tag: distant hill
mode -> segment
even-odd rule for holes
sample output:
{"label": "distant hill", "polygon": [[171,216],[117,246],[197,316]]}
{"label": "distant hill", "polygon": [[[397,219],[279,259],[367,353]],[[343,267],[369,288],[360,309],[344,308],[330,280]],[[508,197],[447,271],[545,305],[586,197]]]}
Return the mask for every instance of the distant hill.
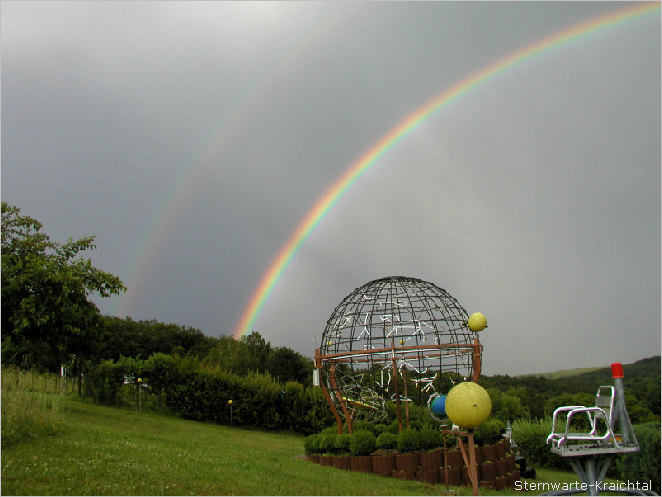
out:
{"label": "distant hill", "polygon": [[[541,417],[545,414],[542,406],[547,399],[563,394],[587,393],[594,395],[598,386],[613,384],[610,365],[600,368],[579,368],[542,374],[519,375],[514,377],[507,375],[480,376],[480,382],[485,388],[492,387],[504,392],[510,389],[523,388],[525,393],[522,397],[523,403],[529,406],[532,416]],[[661,394],[661,359],[660,354],[649,358],[642,359],[631,364],[623,364],[626,396],[633,396],[654,415],[660,416]]]}
{"label": "distant hill", "polygon": [[591,372],[601,369],[600,367],[594,367],[590,368],[578,368],[565,370],[561,370],[545,373],[533,373],[517,375],[514,377],[542,377],[548,379],[552,379],[563,378],[571,376],[576,376],[580,374]]}
{"label": "distant hill", "polygon": [[[542,377],[546,379],[556,379],[579,376],[582,379],[592,380],[593,379],[600,379],[603,381],[611,381],[611,365],[604,367],[597,367],[579,368],[542,373],[533,373],[518,375],[515,377]],[[661,356],[653,356],[653,357],[642,359],[631,364],[623,364],[626,379],[631,377],[650,376],[660,378],[661,360]]]}

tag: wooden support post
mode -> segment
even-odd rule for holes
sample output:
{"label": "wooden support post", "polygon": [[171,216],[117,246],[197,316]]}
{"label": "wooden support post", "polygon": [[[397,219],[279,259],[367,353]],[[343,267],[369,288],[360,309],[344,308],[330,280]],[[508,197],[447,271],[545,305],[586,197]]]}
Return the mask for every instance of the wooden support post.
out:
{"label": "wooden support post", "polygon": [[392,338],[391,348],[392,352],[392,366],[394,377],[394,382],[396,401],[396,409],[399,431],[400,433],[402,430],[401,403],[400,401],[398,379],[398,372],[396,363],[394,349],[395,351],[394,342]]}
{"label": "wooden support post", "polygon": [[471,429],[468,434],[469,454],[470,460],[469,473],[472,484],[473,490],[473,495],[479,495],[478,491],[479,483],[478,481],[477,466],[475,450],[474,436],[473,429]]}
{"label": "wooden support post", "polygon": [[[346,420],[348,425],[348,433],[352,434],[352,420],[348,410],[342,397],[341,393],[338,388],[335,376],[335,366],[333,363],[330,368],[330,381],[334,394],[336,398],[340,404]],[[342,434],[342,431],[338,432]]]}
{"label": "wooden support post", "polygon": [[[407,386],[406,369],[403,364],[402,373],[404,388],[404,396],[407,400],[408,397]],[[409,402],[405,401],[406,424],[408,430],[410,428],[409,411]]]}
{"label": "wooden support post", "polygon": [[478,383],[482,365],[481,362],[481,349],[482,347],[480,343],[478,338],[476,337],[473,344],[473,382]]}
{"label": "wooden support post", "polygon": [[[442,434],[451,434],[455,436],[459,446],[463,459],[464,463],[468,470],[469,476],[472,483],[473,493],[475,496],[479,495],[478,491],[479,485],[477,470],[477,465],[475,451],[475,447],[473,430],[464,431],[452,430],[442,430]],[[462,437],[467,435],[468,439],[468,456],[465,449]]]}
{"label": "wooden support post", "polygon": [[318,370],[320,378],[320,386],[329,406],[330,407],[336,421],[338,432],[341,435],[343,431],[343,425],[342,420],[339,414],[321,377],[321,363],[320,350],[316,348],[315,353],[315,368]]}

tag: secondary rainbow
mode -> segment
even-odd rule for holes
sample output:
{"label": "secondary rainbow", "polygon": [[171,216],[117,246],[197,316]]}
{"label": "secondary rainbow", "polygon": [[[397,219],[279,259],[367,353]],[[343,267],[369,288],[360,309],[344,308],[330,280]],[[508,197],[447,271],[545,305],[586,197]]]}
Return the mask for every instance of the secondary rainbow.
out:
{"label": "secondary rainbow", "polygon": [[241,316],[234,333],[236,339],[250,332],[256,319],[282,276],[303,244],[329,212],[349,190],[385,153],[433,114],[476,87],[485,83],[505,71],[525,62],[533,57],[604,29],[633,20],[660,10],[660,3],[638,4],[617,10],[543,39],[491,64],[446,90],[413,113],[384,136],[353,164],[346,171],[318,200],[300,223],[292,235],[273,260],[250,299]]}

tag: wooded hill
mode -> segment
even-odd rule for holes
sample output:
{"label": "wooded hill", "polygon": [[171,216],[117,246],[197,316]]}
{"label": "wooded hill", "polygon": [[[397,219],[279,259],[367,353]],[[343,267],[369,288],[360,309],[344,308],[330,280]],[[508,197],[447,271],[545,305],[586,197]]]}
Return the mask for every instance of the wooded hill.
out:
{"label": "wooded hill", "polygon": [[[549,406],[571,405],[573,399],[584,401],[576,403],[587,406],[600,385],[613,385],[611,366],[601,368],[571,376],[550,379],[542,376],[520,376],[512,377],[508,375],[480,376],[480,384],[489,389],[492,388],[519,398],[523,406],[528,407],[531,417],[538,418],[552,414],[554,407]],[[623,365],[625,376],[624,380],[627,408],[631,418],[636,422],[659,420],[661,396],[661,356],[656,356]]]}

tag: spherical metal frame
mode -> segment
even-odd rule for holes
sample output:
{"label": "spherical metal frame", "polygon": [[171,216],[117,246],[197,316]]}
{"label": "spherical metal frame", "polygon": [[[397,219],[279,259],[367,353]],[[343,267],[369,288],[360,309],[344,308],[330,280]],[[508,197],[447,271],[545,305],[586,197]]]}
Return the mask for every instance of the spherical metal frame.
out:
{"label": "spherical metal frame", "polygon": [[[418,394],[418,402],[425,403],[422,397],[434,393],[443,380],[454,382],[460,379],[478,379],[482,349],[476,333],[467,327],[468,314],[455,298],[434,284],[415,278],[392,276],[372,281],[354,290],[336,307],[328,321],[315,357],[327,398],[338,421],[341,411],[346,420],[361,418],[382,418],[386,416],[386,401],[409,402],[411,394]],[[407,383],[414,386],[407,391]]]}

